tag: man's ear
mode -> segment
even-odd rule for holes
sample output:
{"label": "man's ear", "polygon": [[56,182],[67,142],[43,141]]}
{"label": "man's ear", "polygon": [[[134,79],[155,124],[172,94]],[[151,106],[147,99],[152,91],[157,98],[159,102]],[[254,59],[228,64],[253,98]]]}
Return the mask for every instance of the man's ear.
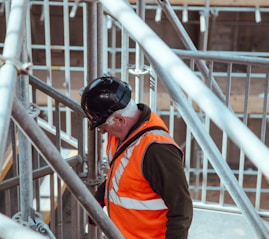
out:
{"label": "man's ear", "polygon": [[115,114],[117,115],[114,115],[114,122],[119,125],[124,126],[125,126],[127,121],[126,122],[126,118],[119,114]]}

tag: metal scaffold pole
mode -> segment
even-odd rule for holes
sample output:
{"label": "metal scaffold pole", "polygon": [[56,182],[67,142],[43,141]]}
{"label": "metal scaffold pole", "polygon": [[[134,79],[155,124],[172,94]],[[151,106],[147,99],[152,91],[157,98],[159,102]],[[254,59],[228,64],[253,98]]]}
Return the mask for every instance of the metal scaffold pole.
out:
{"label": "metal scaffold pole", "polygon": [[[144,77],[143,73],[144,63],[144,54],[139,44],[137,43],[136,42],[135,61],[135,68],[133,73],[135,76],[135,84],[136,88],[135,93],[135,98],[136,102],[143,102],[144,96],[143,94],[144,90]],[[138,2],[137,0],[137,10],[136,10],[139,16],[144,20],[145,18],[145,5],[144,1],[139,0]]]}
{"label": "metal scaffold pole", "polygon": [[234,200],[256,233],[259,238],[268,238],[268,231],[265,227],[253,206],[242,189],[228,165],[223,159],[217,147],[208,133],[205,131],[201,121],[187,100],[184,93],[185,91],[208,115],[238,146],[242,148],[254,163],[269,176],[269,165],[264,159],[269,159],[269,150],[234,114],[200,80],[172,51],[138,16],[128,4],[122,0],[114,0],[113,3],[109,0],[100,0],[111,15],[117,19],[129,32],[144,50],[147,57],[160,77],[174,101],[176,106],[182,117],[191,129],[194,136],[208,158]]}
{"label": "metal scaffold pole", "polygon": [[[183,44],[186,48],[188,50],[197,51],[197,49],[180,21],[177,16],[169,2],[170,1],[164,0],[158,0],[159,4],[169,20],[176,32]],[[215,90],[220,99],[224,102],[225,102],[225,97],[222,91],[216,81],[213,77],[211,77],[213,89]],[[198,59],[197,64],[199,68],[205,79],[206,78],[208,77],[209,70],[207,66],[204,61]]]}
{"label": "metal scaffold pole", "polygon": [[[20,143],[19,152],[19,167],[20,185],[19,190],[20,188],[20,201],[21,221],[27,222],[29,217],[34,219],[33,210],[32,212],[33,204],[33,190],[32,167],[32,158],[31,145],[29,141],[22,132],[19,132],[19,145]],[[29,76],[25,75],[21,75],[17,84],[17,93],[18,97],[26,109],[29,109]],[[26,50],[26,45],[24,40],[24,46],[22,54],[22,60],[28,59],[27,58]]]}
{"label": "metal scaffold pole", "polygon": [[106,214],[98,203],[94,198],[92,194],[78,176],[69,165],[63,158],[53,143],[49,139],[39,126],[36,123],[28,114],[25,110],[21,103],[15,98],[13,103],[12,114],[13,119],[24,133],[28,136],[32,143],[39,152],[58,175],[66,184],[69,189],[76,198],[92,218],[94,221],[102,230],[108,238],[122,239],[124,238],[120,232]]}
{"label": "metal scaffold pole", "polygon": [[21,53],[23,36],[25,31],[25,23],[28,5],[29,1],[25,0],[13,0],[11,5],[7,28],[6,32],[6,36],[4,44],[3,54],[0,59],[4,63],[0,69],[0,91],[1,99],[3,100],[2,105],[0,108],[0,168],[2,165],[3,157],[5,150],[9,125],[12,104],[17,77],[18,72],[20,72],[26,66],[18,61]]}
{"label": "metal scaffold pole", "polygon": [[[94,79],[103,74],[103,48],[102,44],[103,32],[102,24],[103,20],[103,13],[102,4],[95,2],[88,2],[87,5],[87,29],[86,33],[87,43],[86,41],[87,49],[86,53],[87,61],[87,84],[91,82]],[[90,191],[94,194],[97,188],[97,186],[100,182],[99,177],[99,173],[100,169],[97,167],[101,164],[97,163],[100,159],[101,154],[100,147],[98,150],[97,145],[101,145],[102,139],[96,130],[90,131],[89,129],[88,134],[88,153],[87,158],[88,166],[87,185]],[[102,238],[102,233],[99,228],[93,225],[88,224],[88,239],[97,239]]]}
{"label": "metal scaffold pole", "polygon": [[15,239],[19,238],[36,239],[47,239],[47,237],[46,237],[15,222],[8,217],[2,214],[0,214],[0,238],[3,239]]}

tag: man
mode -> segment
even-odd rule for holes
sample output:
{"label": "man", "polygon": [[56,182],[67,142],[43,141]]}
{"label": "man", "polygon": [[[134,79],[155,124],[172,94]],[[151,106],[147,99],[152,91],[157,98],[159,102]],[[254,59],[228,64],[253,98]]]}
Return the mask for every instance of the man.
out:
{"label": "man", "polygon": [[126,239],[186,239],[192,219],[193,209],[183,166],[183,152],[170,136],[167,128],[163,121],[144,104],[136,104],[131,97],[132,90],[128,84],[114,77],[100,77],[91,82],[84,90],[81,101],[81,105],[89,120],[91,131],[97,127],[102,133],[108,133],[107,155],[110,168],[104,183],[100,185],[95,195],[100,204],[107,207],[108,215]]}

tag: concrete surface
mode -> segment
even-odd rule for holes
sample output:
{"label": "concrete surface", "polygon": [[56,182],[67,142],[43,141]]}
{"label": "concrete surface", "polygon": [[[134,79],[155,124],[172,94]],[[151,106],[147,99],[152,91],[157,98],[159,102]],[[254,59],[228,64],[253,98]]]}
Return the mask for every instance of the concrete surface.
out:
{"label": "concrete surface", "polygon": [[[259,239],[255,233],[254,229],[249,224],[244,217],[240,214],[231,213],[200,209],[194,209],[194,215],[192,224],[189,233],[188,239],[248,239]],[[269,221],[263,221],[268,229],[268,239],[269,237]]]}

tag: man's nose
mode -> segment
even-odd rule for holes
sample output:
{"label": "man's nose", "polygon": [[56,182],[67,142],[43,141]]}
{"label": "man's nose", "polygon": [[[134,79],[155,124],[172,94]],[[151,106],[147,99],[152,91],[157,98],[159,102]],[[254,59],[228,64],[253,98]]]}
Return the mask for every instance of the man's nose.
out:
{"label": "man's nose", "polygon": [[97,128],[98,132],[100,132],[102,134],[106,133],[106,130],[101,128]]}

